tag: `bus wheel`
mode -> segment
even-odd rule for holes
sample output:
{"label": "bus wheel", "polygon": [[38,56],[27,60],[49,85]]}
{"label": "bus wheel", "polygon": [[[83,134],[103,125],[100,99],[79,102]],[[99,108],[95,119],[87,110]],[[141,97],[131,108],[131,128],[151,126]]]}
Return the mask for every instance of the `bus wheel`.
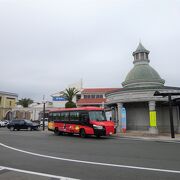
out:
{"label": "bus wheel", "polygon": [[58,135],[62,135],[65,134],[61,131],[60,130]]}
{"label": "bus wheel", "polygon": [[102,136],[98,134],[97,135],[96,133],[96,137],[99,138]]}
{"label": "bus wheel", "polygon": [[80,132],[80,137],[85,138],[86,136],[85,130],[83,129],[81,129]]}
{"label": "bus wheel", "polygon": [[59,130],[56,128],[55,127],[54,133],[55,135],[59,135]]}

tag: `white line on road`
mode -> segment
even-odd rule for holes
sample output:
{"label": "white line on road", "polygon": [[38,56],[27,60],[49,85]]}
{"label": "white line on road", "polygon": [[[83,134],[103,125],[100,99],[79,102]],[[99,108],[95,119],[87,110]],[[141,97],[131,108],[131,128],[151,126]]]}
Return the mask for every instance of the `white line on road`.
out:
{"label": "white line on road", "polygon": [[4,169],[1,165],[0,167],[0,171]]}
{"label": "white line on road", "polygon": [[24,170],[18,169],[13,168],[9,167],[0,166],[0,170],[3,170],[4,169],[17,172],[29,174],[41,176],[52,178],[56,178],[62,180],[79,180],[77,179],[66,177],[54,175],[43,173],[36,172]]}
{"label": "white line on road", "polygon": [[163,169],[151,168],[141,167],[135,166],[131,166],[115,164],[103,163],[97,162],[87,161],[72,159],[63,158],[52,156],[40,154],[27,151],[19,149],[9,146],[6,145],[2,143],[0,143],[0,146],[2,146],[9,149],[24,153],[40,157],[48,158],[58,160],[71,162],[80,163],[95,165],[107,166],[112,167],[126,168],[133,169],[144,170],[151,171],[162,172],[171,173],[175,173],[180,174],[180,171],[174,170]]}

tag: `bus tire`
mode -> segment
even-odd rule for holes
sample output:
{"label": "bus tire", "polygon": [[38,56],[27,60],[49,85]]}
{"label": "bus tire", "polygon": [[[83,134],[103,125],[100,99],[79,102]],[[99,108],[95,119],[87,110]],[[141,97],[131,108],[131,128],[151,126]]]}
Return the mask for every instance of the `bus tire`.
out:
{"label": "bus tire", "polygon": [[60,134],[58,128],[55,128],[54,130],[54,134],[57,135],[59,135]]}
{"label": "bus tire", "polygon": [[96,137],[99,138],[102,136],[100,134],[96,134]]}
{"label": "bus tire", "polygon": [[85,131],[86,130],[82,129],[80,131],[80,137],[85,138],[87,136]]}

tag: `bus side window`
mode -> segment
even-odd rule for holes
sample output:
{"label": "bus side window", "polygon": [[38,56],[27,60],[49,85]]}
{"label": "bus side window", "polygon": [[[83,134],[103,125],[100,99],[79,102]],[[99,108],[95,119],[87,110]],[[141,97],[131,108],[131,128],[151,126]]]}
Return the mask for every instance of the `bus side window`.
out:
{"label": "bus side window", "polygon": [[77,111],[72,111],[74,112],[70,112],[70,122],[76,124],[74,123],[79,123],[79,112]]}
{"label": "bus side window", "polygon": [[81,125],[82,124],[89,124],[89,116],[87,112],[80,112],[80,116],[79,114],[80,118]]}
{"label": "bus side window", "polygon": [[56,113],[56,120],[60,121],[60,113]]}
{"label": "bus side window", "polygon": [[69,112],[61,112],[61,114],[60,118],[62,122],[66,122],[69,121]]}
{"label": "bus side window", "polygon": [[48,122],[52,121],[52,113],[49,113],[49,115]]}
{"label": "bus side window", "polygon": [[56,113],[52,113],[51,120],[54,121],[56,120]]}

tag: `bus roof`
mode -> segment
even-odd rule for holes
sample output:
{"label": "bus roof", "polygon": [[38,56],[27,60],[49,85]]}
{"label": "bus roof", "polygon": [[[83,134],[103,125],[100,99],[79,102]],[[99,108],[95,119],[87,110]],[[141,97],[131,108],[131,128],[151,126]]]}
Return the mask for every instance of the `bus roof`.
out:
{"label": "bus roof", "polygon": [[81,107],[79,108],[57,108],[49,111],[49,112],[53,112],[66,111],[93,111],[100,110],[104,110],[104,108],[96,107]]}

